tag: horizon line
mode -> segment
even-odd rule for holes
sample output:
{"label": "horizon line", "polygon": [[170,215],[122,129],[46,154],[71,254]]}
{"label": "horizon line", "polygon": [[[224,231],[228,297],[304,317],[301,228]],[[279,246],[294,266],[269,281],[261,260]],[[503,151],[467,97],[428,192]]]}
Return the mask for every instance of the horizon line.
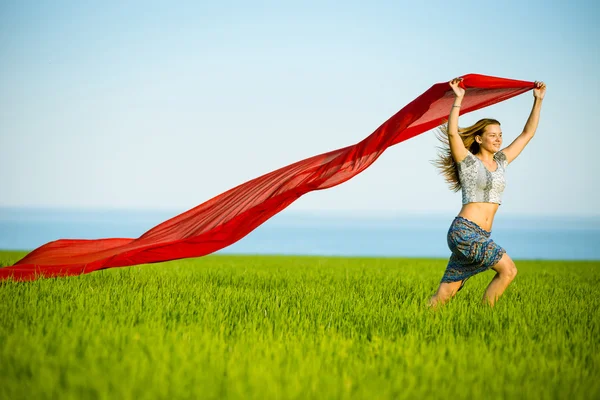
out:
{"label": "horizon line", "polygon": [[[424,210],[356,209],[308,209],[292,210],[284,209],[271,218],[284,214],[302,216],[338,216],[369,217],[373,218],[382,217],[427,216],[446,216],[450,214],[458,214],[460,210],[452,211],[439,210],[431,211]],[[170,208],[147,207],[101,206],[60,206],[54,205],[50,206],[36,205],[0,205],[0,211],[52,211],[63,212],[67,211],[76,212],[122,212],[145,213],[171,213],[175,216],[194,208],[194,207],[179,210],[174,207]],[[600,218],[600,213],[593,214],[585,213],[547,213],[508,212],[499,215],[510,217],[563,218]]]}

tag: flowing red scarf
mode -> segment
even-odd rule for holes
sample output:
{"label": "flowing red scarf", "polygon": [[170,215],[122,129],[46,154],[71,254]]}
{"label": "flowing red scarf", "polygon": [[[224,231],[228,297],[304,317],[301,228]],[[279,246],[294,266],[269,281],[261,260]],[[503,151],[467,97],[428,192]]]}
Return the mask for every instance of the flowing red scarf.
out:
{"label": "flowing red scarf", "polygon": [[[62,239],[48,243],[36,249],[12,266],[0,268],[0,279],[31,280],[41,277],[50,277],[80,275],[102,269],[165,261],[207,255],[233,244],[306,193],[336,186],[352,178],[367,168],[389,147],[441,125],[447,117],[455,96],[446,81],[433,86],[386,121],[370,135],[359,143],[300,161],[246,182],[152,228],[137,239],[117,238],[90,240]],[[534,88],[535,83],[474,74],[464,75],[461,85],[467,91],[462,103],[461,115],[511,98]]]}

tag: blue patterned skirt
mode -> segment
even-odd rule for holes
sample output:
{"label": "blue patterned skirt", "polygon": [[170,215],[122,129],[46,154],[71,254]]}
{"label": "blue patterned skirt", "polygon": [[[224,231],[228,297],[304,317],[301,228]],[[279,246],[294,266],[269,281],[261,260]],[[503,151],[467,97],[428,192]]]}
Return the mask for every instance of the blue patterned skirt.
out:
{"label": "blue patterned skirt", "polygon": [[448,245],[452,253],[441,282],[453,282],[462,281],[459,291],[467,279],[478,273],[488,270],[498,262],[506,251],[490,238],[491,233],[483,229],[473,222],[457,215],[449,229],[447,237]]}

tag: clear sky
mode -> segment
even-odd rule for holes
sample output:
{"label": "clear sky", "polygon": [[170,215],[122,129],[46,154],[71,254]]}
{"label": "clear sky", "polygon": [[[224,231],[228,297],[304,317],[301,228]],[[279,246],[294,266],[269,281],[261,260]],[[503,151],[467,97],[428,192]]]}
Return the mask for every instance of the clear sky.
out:
{"label": "clear sky", "polygon": [[[432,85],[469,72],[525,80],[545,80],[548,88],[536,137],[508,170],[502,212],[514,214],[600,214],[600,167],[596,156],[600,145],[598,130],[600,51],[599,7],[591,1],[549,3],[540,1],[342,2],[274,2],[24,1],[0,1],[0,206],[165,209],[183,211],[248,180],[301,159],[358,142]],[[366,171],[340,186],[304,195],[289,210],[416,213],[442,213],[460,209],[460,193],[452,193],[430,162],[436,155],[436,137],[431,131],[390,148]],[[486,116],[501,120],[506,146],[521,132],[533,102],[531,91],[509,101],[460,117],[461,126]]]}

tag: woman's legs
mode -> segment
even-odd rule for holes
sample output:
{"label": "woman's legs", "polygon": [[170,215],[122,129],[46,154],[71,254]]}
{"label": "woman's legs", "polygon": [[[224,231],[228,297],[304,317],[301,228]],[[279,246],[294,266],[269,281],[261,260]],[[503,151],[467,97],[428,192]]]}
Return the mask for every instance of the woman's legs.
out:
{"label": "woman's legs", "polygon": [[511,282],[513,281],[517,274],[517,269],[511,258],[505,253],[502,257],[499,262],[492,267],[497,273],[492,280],[487,288],[483,297],[483,302],[487,302],[490,306],[494,305],[496,301],[502,294]]}
{"label": "woman's legs", "polygon": [[439,287],[436,293],[430,298],[428,305],[430,307],[436,307],[439,305],[443,305],[455,295],[459,289],[462,281],[458,281],[456,282],[442,282]]}

